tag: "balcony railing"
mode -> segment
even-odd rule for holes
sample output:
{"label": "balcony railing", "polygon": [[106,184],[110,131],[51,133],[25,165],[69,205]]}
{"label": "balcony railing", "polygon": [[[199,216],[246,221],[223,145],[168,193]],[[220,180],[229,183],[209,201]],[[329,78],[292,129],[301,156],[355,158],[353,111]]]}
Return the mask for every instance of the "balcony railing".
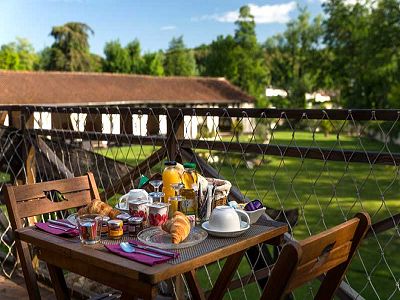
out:
{"label": "balcony railing", "polygon": [[[398,198],[400,194],[399,175],[400,151],[400,110],[300,110],[207,108],[156,108],[121,106],[2,106],[0,112],[1,129],[0,134],[0,187],[7,183],[23,184],[77,176],[90,171],[94,173],[103,199],[114,205],[120,195],[137,185],[139,177],[143,174],[148,176],[162,171],[162,162],[166,159],[195,162],[200,172],[206,176],[225,178],[231,181],[233,185],[229,198],[237,201],[258,198],[268,207],[269,217],[287,222],[291,230],[286,239],[301,239],[347,220],[359,211],[368,211],[374,223],[351,266],[337,294],[342,299],[395,299],[399,297],[400,264],[396,255],[400,240],[398,225],[400,219]],[[228,296],[251,299],[260,293],[264,281],[260,277],[273,261],[280,249],[260,246],[247,253]],[[4,205],[0,217],[0,255],[2,272],[10,277],[17,266],[12,235]],[[201,279],[206,289],[211,286],[220,267],[216,266],[204,266]],[[309,299],[316,287],[314,283],[292,295],[297,299]]]}

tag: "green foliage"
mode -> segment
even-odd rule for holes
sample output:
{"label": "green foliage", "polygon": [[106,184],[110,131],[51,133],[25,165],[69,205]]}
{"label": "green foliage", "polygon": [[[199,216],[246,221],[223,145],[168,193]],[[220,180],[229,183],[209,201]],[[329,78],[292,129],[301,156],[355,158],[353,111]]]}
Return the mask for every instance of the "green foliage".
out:
{"label": "green foliage", "polygon": [[129,73],[131,70],[131,65],[129,55],[127,49],[121,46],[119,40],[107,42],[104,48],[105,59],[103,62],[103,71],[107,72],[118,73]]}
{"label": "green foliage", "polygon": [[27,39],[21,38],[17,38],[15,42],[3,45],[0,48],[0,69],[15,70],[32,70],[37,63],[38,57],[34,50],[32,46]]}
{"label": "green foliage", "polygon": [[317,17],[310,23],[310,13],[306,9],[301,9],[298,18],[288,23],[285,32],[268,39],[265,43],[264,46],[268,69],[271,71],[271,83],[274,87],[278,87],[288,91],[288,102],[276,102],[275,106],[279,108],[291,107],[296,108],[305,108],[306,104],[305,93],[314,91],[330,80],[323,79],[326,75],[321,68],[322,62],[326,59],[324,50],[321,50],[321,40],[323,31],[321,23],[321,17]]}
{"label": "green foliage", "polygon": [[383,0],[375,2],[376,6],[368,0],[365,5],[358,4],[350,6],[345,4],[343,0],[331,0],[324,3],[324,9],[328,17],[325,21],[325,43],[334,55],[331,65],[330,72],[335,79],[335,86],[340,90],[345,106],[355,108],[387,108],[391,105],[400,106],[399,98],[395,101],[389,99],[391,94],[400,81],[400,72],[398,63],[400,56],[400,12],[398,0]]}
{"label": "green foliage", "polygon": [[187,49],[183,41],[183,37],[181,36],[177,38],[173,38],[170,42],[168,50],[165,57],[164,65],[164,69],[165,75],[169,76],[173,75],[178,76],[193,76],[197,74],[196,63],[193,51],[189,49]]}
{"label": "green foliage", "polygon": [[53,27],[50,35],[54,37],[55,41],[52,45],[48,54],[49,56],[48,64],[44,65],[44,69],[49,70],[72,71],[91,71],[91,56],[89,50],[89,43],[88,41],[89,35],[94,33],[92,29],[86,24],[77,22],[70,22],[60,26]]}
{"label": "green foliage", "polygon": [[164,74],[164,69],[163,64],[164,60],[164,56],[163,52],[159,51],[160,52],[153,52],[144,54],[143,57],[144,62],[142,72],[144,74],[158,76],[163,76]]}
{"label": "green foliage", "polygon": [[127,44],[126,49],[128,55],[130,66],[130,73],[138,74],[142,73],[144,61],[141,55],[141,50],[140,43],[138,39],[135,39],[135,40]]}

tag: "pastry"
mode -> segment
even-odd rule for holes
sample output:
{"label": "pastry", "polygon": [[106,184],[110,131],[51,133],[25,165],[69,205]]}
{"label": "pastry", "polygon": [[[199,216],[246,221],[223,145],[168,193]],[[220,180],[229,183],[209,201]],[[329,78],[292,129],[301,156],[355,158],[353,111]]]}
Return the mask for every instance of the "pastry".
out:
{"label": "pastry", "polygon": [[173,218],[169,220],[165,223],[162,225],[162,229],[171,234],[171,239],[173,244],[178,244],[184,240],[185,239],[186,239],[190,232],[191,227],[189,219],[182,213],[178,211],[176,211],[173,216]]}
{"label": "pastry", "polygon": [[86,206],[78,210],[78,215],[89,214],[99,214],[103,216],[108,216],[112,219],[116,218],[117,215],[121,214],[120,210],[114,209],[111,206],[104,202],[100,200],[94,200]]}

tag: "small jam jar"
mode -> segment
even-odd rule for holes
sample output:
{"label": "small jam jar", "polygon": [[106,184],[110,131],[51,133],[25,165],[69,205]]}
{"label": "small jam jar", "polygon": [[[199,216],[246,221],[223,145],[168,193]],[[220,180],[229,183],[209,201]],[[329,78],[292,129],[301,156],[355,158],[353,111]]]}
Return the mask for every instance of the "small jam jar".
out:
{"label": "small jam jar", "polygon": [[123,221],[121,220],[109,220],[108,223],[108,238],[113,239],[120,239],[123,235]]}
{"label": "small jam jar", "polygon": [[111,218],[107,216],[103,216],[102,218],[102,222],[101,233],[103,234],[107,234],[108,230],[108,222],[110,219]]}
{"label": "small jam jar", "polygon": [[132,237],[136,237],[138,233],[142,230],[143,230],[143,218],[141,217],[132,217],[128,219],[128,228],[129,236]]}
{"label": "small jam jar", "polygon": [[117,214],[116,219],[120,220],[125,224],[126,224],[128,220],[131,216],[127,213],[123,213],[118,215]]}

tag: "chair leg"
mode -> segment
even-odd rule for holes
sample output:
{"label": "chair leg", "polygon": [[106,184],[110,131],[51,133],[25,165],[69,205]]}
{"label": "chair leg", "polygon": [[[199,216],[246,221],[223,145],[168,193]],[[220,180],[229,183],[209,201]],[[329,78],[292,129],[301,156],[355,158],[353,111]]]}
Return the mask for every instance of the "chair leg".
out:
{"label": "chair leg", "polygon": [[16,240],[16,246],[20,261],[28,293],[30,300],[40,300],[41,296],[37,282],[36,274],[34,270],[32,265],[32,261],[30,253],[28,244],[19,240]]}
{"label": "chair leg", "polygon": [[70,298],[68,289],[66,284],[64,275],[62,269],[51,264],[47,263],[47,267],[50,275],[53,286],[56,296],[57,300],[69,300]]}

